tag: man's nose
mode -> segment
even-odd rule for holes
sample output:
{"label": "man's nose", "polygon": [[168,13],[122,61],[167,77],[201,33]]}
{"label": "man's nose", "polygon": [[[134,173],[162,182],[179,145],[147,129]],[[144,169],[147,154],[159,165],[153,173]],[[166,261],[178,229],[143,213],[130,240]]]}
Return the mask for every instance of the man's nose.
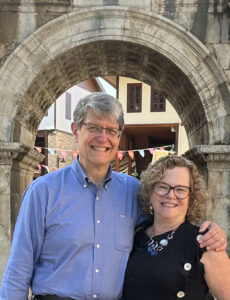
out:
{"label": "man's nose", "polygon": [[98,134],[98,138],[102,139],[103,140],[107,138],[108,137],[107,132],[105,128],[102,128]]}

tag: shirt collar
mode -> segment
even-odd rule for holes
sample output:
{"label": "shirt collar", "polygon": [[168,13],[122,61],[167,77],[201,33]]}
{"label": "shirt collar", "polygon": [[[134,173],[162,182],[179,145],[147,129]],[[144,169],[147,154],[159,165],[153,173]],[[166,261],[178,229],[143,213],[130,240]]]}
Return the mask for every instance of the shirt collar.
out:
{"label": "shirt collar", "polygon": [[[89,179],[84,171],[81,166],[79,162],[79,156],[77,156],[72,165],[73,172],[74,172],[76,176],[83,186],[85,189],[91,182],[91,180]],[[106,177],[102,181],[102,185],[103,185],[105,189],[107,189],[107,185],[110,180],[111,182],[112,176],[112,168],[110,164]]]}

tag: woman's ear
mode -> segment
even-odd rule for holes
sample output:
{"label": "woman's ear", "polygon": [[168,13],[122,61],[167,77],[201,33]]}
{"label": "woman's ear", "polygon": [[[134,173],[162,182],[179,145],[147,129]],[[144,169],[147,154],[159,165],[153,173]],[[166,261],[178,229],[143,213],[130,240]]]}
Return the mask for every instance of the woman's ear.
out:
{"label": "woman's ear", "polygon": [[78,127],[73,121],[71,124],[71,128],[74,139],[77,144],[78,141]]}

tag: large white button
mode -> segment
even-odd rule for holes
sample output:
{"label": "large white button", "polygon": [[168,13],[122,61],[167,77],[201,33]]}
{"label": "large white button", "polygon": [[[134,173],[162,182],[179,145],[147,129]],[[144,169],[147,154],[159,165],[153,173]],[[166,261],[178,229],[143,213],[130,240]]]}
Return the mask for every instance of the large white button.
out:
{"label": "large white button", "polygon": [[97,298],[97,295],[95,294],[94,293],[93,298]]}
{"label": "large white button", "polygon": [[88,186],[85,184],[82,186],[85,188]]}
{"label": "large white button", "polygon": [[100,245],[98,244],[95,246],[98,248],[100,248]]}
{"label": "large white button", "polygon": [[185,263],[184,265],[184,269],[187,271],[190,271],[192,267],[193,266],[189,263]]}
{"label": "large white button", "polygon": [[179,291],[177,294],[178,299],[179,298],[183,298],[185,295],[186,294],[182,291]]}
{"label": "large white button", "polygon": [[98,225],[100,222],[100,220],[97,220]]}
{"label": "large white button", "polygon": [[99,271],[99,269],[96,269],[95,272],[98,273]]}
{"label": "large white button", "polygon": [[203,236],[204,235],[200,234],[199,235],[198,234],[196,238],[198,242]]}
{"label": "large white button", "polygon": [[96,200],[99,200],[99,197],[96,197]]}

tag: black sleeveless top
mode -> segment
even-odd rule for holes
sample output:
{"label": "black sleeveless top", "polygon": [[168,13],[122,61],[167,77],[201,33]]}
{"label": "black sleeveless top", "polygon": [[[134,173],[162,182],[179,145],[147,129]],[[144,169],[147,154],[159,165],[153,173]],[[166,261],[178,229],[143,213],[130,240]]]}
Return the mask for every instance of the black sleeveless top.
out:
{"label": "black sleeveless top", "polygon": [[[186,221],[178,227],[174,234],[172,239],[168,240],[168,245],[163,248],[157,255],[153,256],[147,251],[147,244],[149,237],[144,230],[152,224],[145,221],[135,235],[134,244],[128,263],[125,276],[123,295],[122,300],[174,300],[178,299],[187,300],[205,300],[208,294],[208,288],[204,278],[204,266],[200,261],[201,256],[205,250],[199,248],[199,245],[196,239],[199,228]],[[167,238],[168,234],[172,232],[168,232],[153,238],[159,243],[163,239]]]}

